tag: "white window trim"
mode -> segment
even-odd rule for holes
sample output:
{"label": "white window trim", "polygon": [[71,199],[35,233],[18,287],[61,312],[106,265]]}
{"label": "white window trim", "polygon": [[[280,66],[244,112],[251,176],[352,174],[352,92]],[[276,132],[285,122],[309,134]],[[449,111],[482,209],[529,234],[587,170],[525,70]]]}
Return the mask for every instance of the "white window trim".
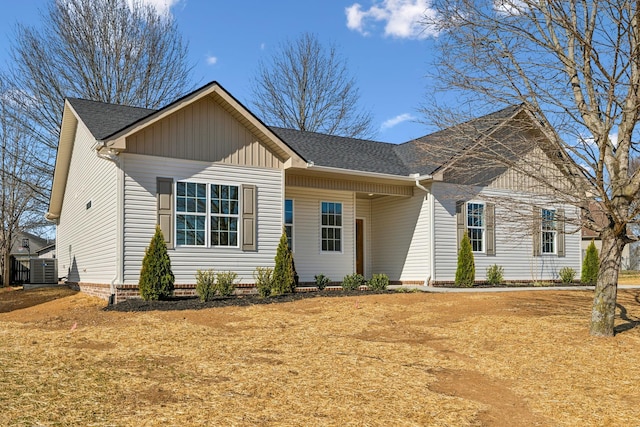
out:
{"label": "white window trim", "polygon": [[[486,202],[482,201],[472,201],[465,202],[465,228],[468,236],[470,229],[481,229],[482,233],[482,251],[477,251],[473,250],[473,244],[472,247],[472,252],[475,254],[482,254],[486,253]],[[468,208],[469,204],[481,205],[483,206],[482,215],[482,227],[469,227],[468,218],[469,213]]]}
{"label": "white window trim", "polygon": [[[241,198],[242,185],[237,183],[224,181],[212,181],[197,179],[174,179],[174,186],[173,191],[174,195],[174,222],[173,227],[175,248],[196,248],[239,249],[242,236],[241,230],[242,224],[242,196]],[[211,185],[230,186],[235,186],[238,190],[238,215],[220,215],[226,217],[233,217],[237,218],[237,237],[235,246],[227,245],[211,245],[211,218],[215,215],[211,213]],[[206,192],[206,213],[198,213],[178,212],[177,207],[177,187],[178,183],[188,183],[205,184]],[[179,214],[205,216],[205,245],[190,245],[178,244],[177,237],[177,218]]]}
{"label": "white window trim", "polygon": [[[540,254],[543,256],[550,256],[557,255],[558,247],[558,227],[557,220],[558,222],[557,214],[557,210],[550,208],[542,208],[540,211]],[[544,230],[544,221],[545,223],[543,212],[545,211],[549,211],[553,212],[554,218],[555,228],[552,230]],[[553,252],[544,252],[544,233],[553,233]]]}
{"label": "white window trim", "polygon": [[[295,200],[292,198],[285,198],[285,202],[283,205],[283,223],[285,226],[290,225],[291,227],[291,251],[295,254],[295,245],[296,241],[295,236],[295,223],[296,219],[295,210]],[[285,212],[286,210],[285,206],[287,200],[291,201],[292,221],[290,224],[286,223],[286,216]]]}
{"label": "white window trim", "polygon": [[[174,242],[176,242],[175,247],[194,248],[207,248],[208,237],[207,239],[208,231],[207,223],[208,215],[208,186],[206,182],[195,180],[175,180],[173,189],[174,197],[174,222],[173,226],[174,230]],[[177,187],[179,183],[184,183],[205,184],[205,212],[203,213],[180,212],[177,210],[178,204],[178,200]],[[205,218],[205,228],[204,245],[198,245],[178,244],[177,237],[178,232],[177,221],[179,215],[187,215],[200,216]]]}
{"label": "white window trim", "polygon": [[[344,232],[344,202],[333,201],[321,200],[319,206],[319,225],[320,229],[319,240],[319,248],[321,254],[344,254],[344,245],[345,241]],[[339,204],[341,207],[341,226],[322,226],[322,204],[325,203]],[[327,228],[340,229],[340,251],[331,251],[322,249],[322,228]]]}

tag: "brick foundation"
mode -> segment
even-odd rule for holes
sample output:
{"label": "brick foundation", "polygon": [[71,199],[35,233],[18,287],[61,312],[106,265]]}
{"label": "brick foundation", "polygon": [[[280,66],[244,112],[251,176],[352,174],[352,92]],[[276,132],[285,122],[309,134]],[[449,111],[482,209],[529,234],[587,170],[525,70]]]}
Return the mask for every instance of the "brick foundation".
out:
{"label": "brick foundation", "polygon": [[[67,285],[72,289],[109,301],[111,297],[111,286],[108,284],[102,284],[79,282],[80,283],[68,282]],[[117,304],[131,298],[141,298],[137,284],[121,284],[115,286],[115,293],[113,302]],[[187,297],[196,296],[196,284],[174,284],[174,297]],[[254,284],[237,284],[235,292],[236,295],[257,294],[257,289]],[[318,291],[315,282],[301,282],[294,292],[314,292]],[[423,281],[394,281],[389,284],[396,285],[424,285]],[[340,282],[330,282],[324,290],[331,291],[341,291],[342,289]],[[366,290],[367,286],[361,286],[359,290]]]}

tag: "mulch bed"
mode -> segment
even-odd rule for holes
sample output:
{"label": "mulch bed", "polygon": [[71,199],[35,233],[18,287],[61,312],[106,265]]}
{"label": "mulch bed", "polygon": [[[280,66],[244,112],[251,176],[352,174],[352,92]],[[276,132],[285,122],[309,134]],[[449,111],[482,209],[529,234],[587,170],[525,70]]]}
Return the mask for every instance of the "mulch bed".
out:
{"label": "mulch bed", "polygon": [[165,300],[155,301],[146,301],[140,298],[136,298],[128,299],[115,305],[109,305],[104,308],[105,311],[131,312],[152,311],[197,310],[217,307],[244,306],[290,302],[311,298],[328,297],[363,296],[367,295],[396,293],[397,291],[390,290],[382,291],[344,291],[324,290],[326,291],[298,292],[278,296],[262,297],[256,294],[236,295],[225,297],[216,297],[212,300],[203,302],[197,297],[176,297]]}

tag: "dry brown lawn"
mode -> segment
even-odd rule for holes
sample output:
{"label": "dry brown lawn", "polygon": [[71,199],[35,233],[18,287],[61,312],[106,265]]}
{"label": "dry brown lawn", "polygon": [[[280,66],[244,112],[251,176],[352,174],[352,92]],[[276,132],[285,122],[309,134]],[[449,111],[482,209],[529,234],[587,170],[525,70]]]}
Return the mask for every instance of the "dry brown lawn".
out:
{"label": "dry brown lawn", "polygon": [[47,289],[32,291],[0,291],[0,426],[177,426],[200,425],[233,426],[272,425],[303,426],[640,426],[640,290],[621,290],[617,337],[609,339],[592,338],[587,330],[592,293],[583,291],[554,291],[452,294],[395,294],[337,298],[316,298],[289,303],[175,312],[122,313],[101,311],[105,302],[67,290]]}

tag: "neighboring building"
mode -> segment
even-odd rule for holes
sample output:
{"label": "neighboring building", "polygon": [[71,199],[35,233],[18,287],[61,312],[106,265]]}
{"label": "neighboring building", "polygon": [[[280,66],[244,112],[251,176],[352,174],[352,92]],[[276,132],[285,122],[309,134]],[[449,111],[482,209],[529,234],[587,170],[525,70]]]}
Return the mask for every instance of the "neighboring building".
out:
{"label": "neighboring building", "polygon": [[[369,277],[376,273],[386,273],[394,283],[429,284],[454,281],[458,240],[466,231],[472,239],[478,280],[482,282],[486,268],[494,264],[503,265],[507,281],[557,280],[560,267],[568,266],[581,271],[580,235],[565,233],[564,220],[578,220],[579,212],[574,206],[552,204],[546,197],[524,192],[512,171],[497,168],[486,173],[486,185],[473,187],[456,177],[452,165],[466,162],[464,154],[479,138],[497,134],[516,118],[528,120],[528,113],[521,107],[510,107],[484,117],[474,137],[457,145],[458,157],[438,155],[430,149],[434,141],[449,138],[451,129],[399,145],[268,127],[214,81],[157,111],[76,99],[66,99],[48,217],[57,223],[57,257],[60,274],[84,291],[106,298],[113,294],[116,302],[135,294],[144,252],[158,223],[167,241],[178,292],[193,292],[196,269],[232,270],[238,273],[242,287],[253,286],[253,273],[257,266],[273,266],[277,246],[284,225],[290,240],[301,285],[313,283],[315,274],[322,273],[336,281],[355,271]],[[513,197],[535,202],[534,214],[527,203],[528,219],[514,214]]]}
{"label": "neighboring building", "polygon": [[55,242],[53,242],[36,251],[36,253],[39,259],[40,258],[51,259],[56,258],[56,246]]}
{"label": "neighboring building", "polygon": [[[17,233],[13,238],[10,254],[12,256],[23,265],[28,268],[30,258],[35,258],[39,256],[38,252],[52,243],[47,239],[40,237],[28,232],[23,231]],[[28,247],[23,245],[28,243]]]}
{"label": "neighboring building", "polygon": [[[599,254],[601,250],[602,242],[599,233],[585,226],[581,228],[582,241],[581,243],[582,257],[584,259],[588,247],[593,240]],[[637,266],[637,260],[632,259],[631,254],[631,244],[627,244],[622,251],[622,258],[621,262],[622,270],[630,270]],[[606,217],[604,212],[600,209],[597,202],[590,203],[590,211],[595,224],[598,225],[606,224]]]}

